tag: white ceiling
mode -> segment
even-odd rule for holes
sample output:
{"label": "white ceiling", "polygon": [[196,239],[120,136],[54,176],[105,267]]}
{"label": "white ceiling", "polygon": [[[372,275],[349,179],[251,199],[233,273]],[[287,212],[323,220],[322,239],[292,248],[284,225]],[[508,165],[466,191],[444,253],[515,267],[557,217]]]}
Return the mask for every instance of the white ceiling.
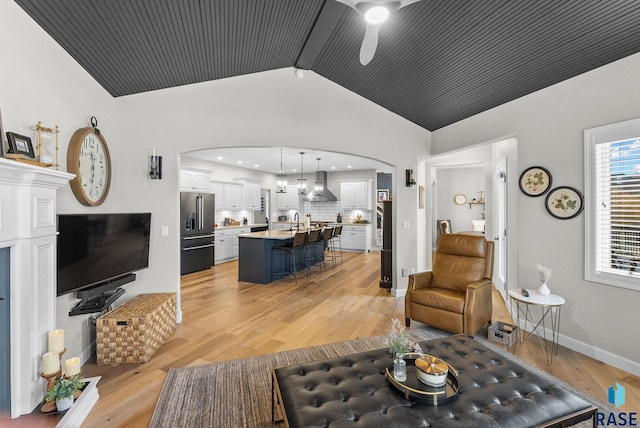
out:
{"label": "white ceiling", "polygon": [[[380,172],[391,173],[394,169],[386,164],[372,159],[339,153],[288,147],[282,147],[282,168],[284,174],[300,173],[302,163],[304,159],[304,173],[311,173],[318,170],[318,158],[320,158],[320,170],[327,171],[339,171],[366,170],[374,169]],[[242,147],[236,148],[207,149],[183,154],[185,156],[241,167],[257,170],[269,173],[278,174],[281,168],[280,147]],[[304,157],[299,152],[305,152]]]}

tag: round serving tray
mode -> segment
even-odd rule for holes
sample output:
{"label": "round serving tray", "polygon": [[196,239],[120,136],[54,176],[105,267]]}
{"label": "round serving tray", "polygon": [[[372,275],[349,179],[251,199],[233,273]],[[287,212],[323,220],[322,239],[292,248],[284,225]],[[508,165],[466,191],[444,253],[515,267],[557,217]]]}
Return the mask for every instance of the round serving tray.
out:
{"label": "round serving tray", "polygon": [[407,400],[412,400],[424,404],[436,406],[448,403],[456,397],[459,389],[457,377],[458,373],[452,366],[447,363],[448,371],[446,384],[440,387],[431,387],[418,380],[416,371],[415,362],[416,359],[427,354],[413,353],[408,353],[403,356],[407,364],[406,368],[407,376],[406,381],[402,382],[398,381],[394,378],[394,368],[393,362],[386,368],[386,375],[389,382],[393,387],[402,393]]}

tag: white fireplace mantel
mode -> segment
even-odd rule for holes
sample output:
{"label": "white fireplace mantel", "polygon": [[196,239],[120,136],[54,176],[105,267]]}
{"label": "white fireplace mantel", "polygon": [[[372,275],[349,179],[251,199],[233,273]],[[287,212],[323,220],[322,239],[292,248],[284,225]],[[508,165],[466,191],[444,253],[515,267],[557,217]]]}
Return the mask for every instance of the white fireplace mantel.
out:
{"label": "white fireplace mantel", "polygon": [[56,190],[75,177],[71,174],[0,158],[0,248],[10,248],[10,332],[11,350],[10,354],[11,372],[11,417],[29,413],[38,405],[45,393],[45,381],[40,376],[42,354],[47,351],[47,332],[55,328],[56,304]]}

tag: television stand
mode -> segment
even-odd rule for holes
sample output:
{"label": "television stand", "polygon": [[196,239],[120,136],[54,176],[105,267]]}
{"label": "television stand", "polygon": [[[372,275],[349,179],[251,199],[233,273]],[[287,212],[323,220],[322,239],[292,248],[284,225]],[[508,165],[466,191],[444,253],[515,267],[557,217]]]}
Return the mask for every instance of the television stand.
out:
{"label": "television stand", "polygon": [[75,306],[69,313],[70,316],[80,315],[94,313],[98,312],[102,313],[111,310],[111,305],[120,297],[125,294],[125,290],[122,288],[118,288],[111,291],[105,292],[91,298],[84,299]]}
{"label": "television stand", "polygon": [[88,289],[77,291],[75,295],[76,298],[82,299],[69,313],[70,316],[89,314],[99,312],[100,316],[112,309],[111,305],[120,297],[125,294],[125,290],[120,286],[135,280],[136,274],[128,274]]}

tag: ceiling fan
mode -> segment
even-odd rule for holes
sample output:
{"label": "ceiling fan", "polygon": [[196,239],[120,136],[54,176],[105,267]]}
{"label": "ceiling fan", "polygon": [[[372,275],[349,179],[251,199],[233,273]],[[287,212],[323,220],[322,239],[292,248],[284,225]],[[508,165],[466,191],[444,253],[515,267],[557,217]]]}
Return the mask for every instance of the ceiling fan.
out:
{"label": "ceiling fan", "polygon": [[376,51],[378,40],[378,32],[380,27],[388,18],[393,13],[401,8],[421,0],[401,0],[397,1],[389,0],[335,0],[346,5],[357,11],[365,19],[366,27],[365,34],[360,51],[360,61],[362,65],[367,65],[372,59]]}

